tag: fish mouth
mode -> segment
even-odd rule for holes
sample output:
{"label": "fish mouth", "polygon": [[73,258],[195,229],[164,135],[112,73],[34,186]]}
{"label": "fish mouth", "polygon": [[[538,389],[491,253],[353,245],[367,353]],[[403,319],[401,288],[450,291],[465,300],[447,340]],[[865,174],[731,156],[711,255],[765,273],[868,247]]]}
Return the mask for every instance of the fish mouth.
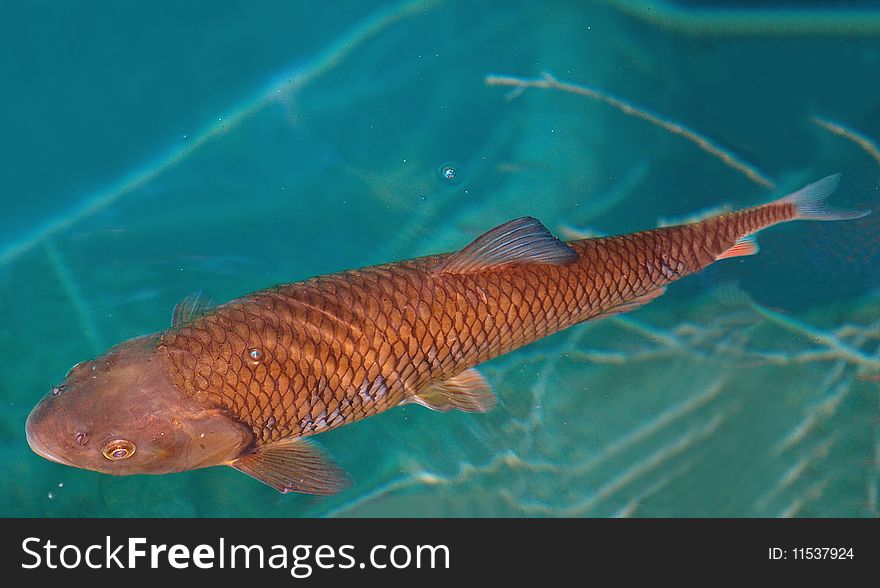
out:
{"label": "fish mouth", "polygon": [[64,465],[71,466],[69,462],[51,453],[44,442],[39,437],[34,427],[33,418],[34,412],[27,418],[26,429],[26,438],[29,446],[34,453],[48,460]]}

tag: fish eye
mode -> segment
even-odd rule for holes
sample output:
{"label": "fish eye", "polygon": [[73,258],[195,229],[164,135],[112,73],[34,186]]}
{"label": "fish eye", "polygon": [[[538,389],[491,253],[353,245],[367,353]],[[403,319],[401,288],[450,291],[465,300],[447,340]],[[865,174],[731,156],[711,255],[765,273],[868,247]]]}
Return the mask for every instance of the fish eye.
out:
{"label": "fish eye", "polygon": [[102,449],[102,452],[105,458],[112,461],[117,461],[130,457],[135,453],[136,447],[134,443],[124,439],[115,439],[106,443]]}

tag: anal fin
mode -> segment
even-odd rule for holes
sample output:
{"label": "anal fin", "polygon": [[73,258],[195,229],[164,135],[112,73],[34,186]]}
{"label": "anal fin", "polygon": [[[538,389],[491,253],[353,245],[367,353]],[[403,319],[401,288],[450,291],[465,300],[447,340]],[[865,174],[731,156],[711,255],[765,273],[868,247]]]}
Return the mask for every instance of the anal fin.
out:
{"label": "anal fin", "polygon": [[719,255],[716,260],[745,256],[754,255],[758,253],[760,249],[756,237],[753,235],[747,235],[737,240],[734,245]]}
{"label": "anal fin", "polygon": [[258,447],[254,452],[232,461],[228,465],[270,486],[283,493],[294,492],[321,495],[335,494],[349,485],[348,475],[337,465],[315,444],[302,438],[291,438],[281,440]]}
{"label": "anal fin", "polygon": [[410,401],[420,404],[430,409],[440,411],[459,410],[467,412],[487,412],[493,409],[497,403],[496,398],[489,385],[476,369],[471,368],[446,380],[433,384],[409,399]]}

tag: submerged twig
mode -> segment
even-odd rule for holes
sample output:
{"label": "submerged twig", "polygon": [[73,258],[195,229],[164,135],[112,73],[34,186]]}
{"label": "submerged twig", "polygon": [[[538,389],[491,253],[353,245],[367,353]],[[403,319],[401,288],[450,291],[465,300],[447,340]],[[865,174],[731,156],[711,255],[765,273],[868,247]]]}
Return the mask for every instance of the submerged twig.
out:
{"label": "submerged twig", "polygon": [[833,121],[822,117],[813,117],[812,122],[829,132],[833,134],[844,138],[856,144],[870,156],[880,165],[880,149],[874,140],[859,132],[838,122]]}
{"label": "submerged twig", "polygon": [[517,96],[527,88],[548,88],[579,95],[604,103],[630,116],[638,118],[674,134],[684,138],[694,144],[700,149],[723,162],[726,166],[739,172],[753,182],[771,190],[775,188],[775,184],[755,167],[743,161],[725,149],[715,144],[709,139],[684,125],[662,117],[620,98],[615,97],[599,90],[587,86],[560,81],[548,73],[544,73],[542,78],[530,79],[511,76],[491,75],[486,76],[485,81],[489,86],[508,86],[517,89]]}
{"label": "submerged twig", "polygon": [[819,347],[808,351],[788,354],[790,361],[797,362],[801,361],[842,360],[861,369],[875,371],[880,369],[880,357],[872,356],[849,344],[830,331],[823,331],[817,327],[759,305],[753,303],[753,308],[758,314],[789,331],[805,337],[814,342]]}

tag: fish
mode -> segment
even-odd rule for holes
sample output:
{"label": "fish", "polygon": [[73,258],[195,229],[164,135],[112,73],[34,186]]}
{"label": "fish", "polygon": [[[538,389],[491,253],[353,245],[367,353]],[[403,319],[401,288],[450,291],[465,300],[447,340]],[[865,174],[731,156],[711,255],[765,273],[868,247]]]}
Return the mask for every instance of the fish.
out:
{"label": "fish", "polygon": [[189,297],[175,307],[170,329],[124,341],[97,358],[76,364],[36,405],[26,421],[26,438],[34,453],[58,463],[114,475],[171,473],[213,466],[230,466],[284,493],[334,494],[351,484],[347,473],[310,437],[402,405],[416,404],[438,411],[487,412],[496,405],[495,393],[475,366],[578,323],[632,311],[661,296],[669,284],[720,260],[756,254],[755,232],[791,220],[840,220],[860,218],[869,212],[829,208],[824,202],[839,184],[839,173],[768,203],[688,223],[617,236],[561,241],[534,217],[517,218],[487,231],[461,250],[330,274],[268,288],[216,306],[203,296]]}

